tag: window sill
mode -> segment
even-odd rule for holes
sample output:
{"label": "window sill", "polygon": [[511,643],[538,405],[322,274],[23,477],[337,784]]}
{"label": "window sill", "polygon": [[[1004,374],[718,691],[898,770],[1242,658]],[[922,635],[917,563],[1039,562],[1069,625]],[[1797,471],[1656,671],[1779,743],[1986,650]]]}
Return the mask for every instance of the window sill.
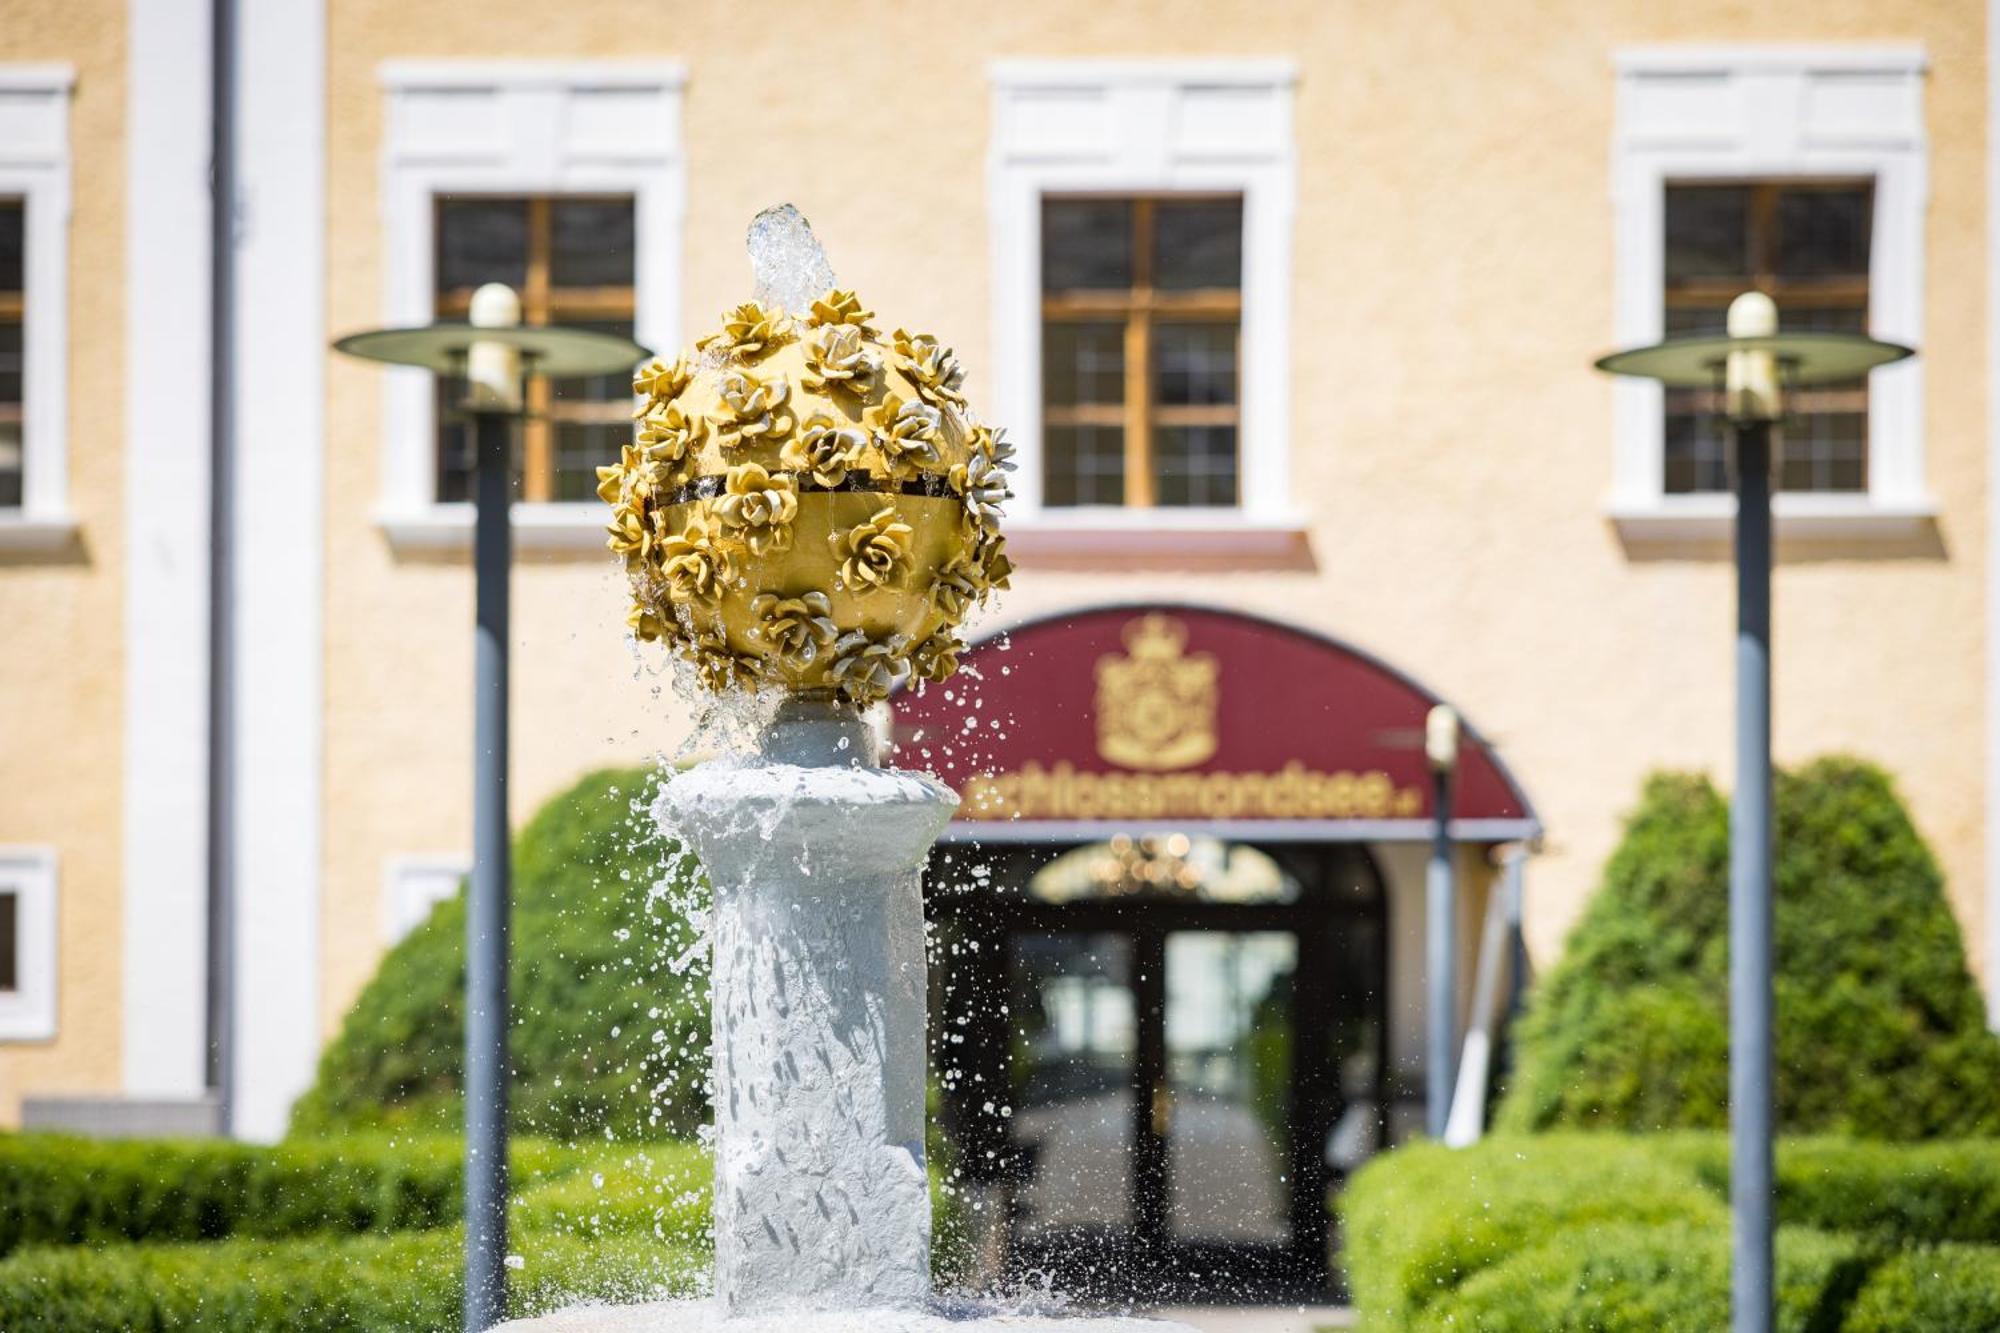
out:
{"label": "window sill", "polygon": [[45,555],[63,553],[74,545],[80,537],[80,528],[76,519],[69,514],[37,515],[15,512],[0,514],[0,554]]}
{"label": "window sill", "polygon": [[[1928,499],[1889,501],[1858,495],[1784,494],[1774,497],[1774,532],[1779,543],[1850,547],[1887,552],[1937,545],[1937,506]],[[1725,553],[1732,544],[1736,505],[1732,494],[1706,494],[1660,497],[1644,503],[1613,502],[1607,514],[1627,550],[1703,552],[1710,547]]]}
{"label": "window sill", "polygon": [[[607,555],[605,506],[592,502],[515,502],[510,509],[515,550]],[[471,503],[457,502],[377,509],[373,519],[395,553],[413,555],[465,554],[471,550],[474,513]]]}
{"label": "window sill", "polygon": [[1124,514],[1051,517],[1046,513],[1005,523],[1007,550],[1017,567],[1077,571],[1309,571],[1316,568],[1305,526],[1296,522],[1253,519],[1225,511],[1183,512],[1140,517]]}

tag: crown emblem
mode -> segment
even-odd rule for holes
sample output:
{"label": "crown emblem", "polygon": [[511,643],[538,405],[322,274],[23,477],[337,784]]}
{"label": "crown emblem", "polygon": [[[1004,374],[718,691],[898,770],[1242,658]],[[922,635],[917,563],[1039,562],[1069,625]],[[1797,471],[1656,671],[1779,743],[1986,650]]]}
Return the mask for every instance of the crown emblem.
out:
{"label": "crown emblem", "polygon": [[1188,632],[1184,623],[1166,614],[1148,613],[1129,622],[1122,633],[1127,652],[1108,654],[1097,661],[1095,713],[1099,754],[1106,760],[1125,768],[1159,771],[1190,767],[1208,760],[1216,751],[1219,664],[1210,653],[1185,653]]}

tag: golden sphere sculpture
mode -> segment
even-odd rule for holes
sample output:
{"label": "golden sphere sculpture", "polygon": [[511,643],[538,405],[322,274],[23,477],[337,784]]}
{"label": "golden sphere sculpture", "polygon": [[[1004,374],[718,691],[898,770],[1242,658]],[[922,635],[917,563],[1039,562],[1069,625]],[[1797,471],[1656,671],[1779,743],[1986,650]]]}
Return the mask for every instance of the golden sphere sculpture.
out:
{"label": "golden sphere sculpture", "polygon": [[613,507],[608,546],[624,558],[631,588],[630,628],[641,641],[662,641],[694,664],[699,681],[712,690],[779,688],[793,695],[873,703],[912,678],[941,682],[957,668],[958,628],[972,608],[1008,584],[1011,567],[999,527],[1013,452],[1000,433],[977,422],[961,391],[963,371],[950,349],[929,335],[898,329],[884,337],[854,292],[835,287],[798,314],[754,301],[737,306],[691,354],[649,362],[635,374],[638,431],[617,465],[598,469],[599,495]]}

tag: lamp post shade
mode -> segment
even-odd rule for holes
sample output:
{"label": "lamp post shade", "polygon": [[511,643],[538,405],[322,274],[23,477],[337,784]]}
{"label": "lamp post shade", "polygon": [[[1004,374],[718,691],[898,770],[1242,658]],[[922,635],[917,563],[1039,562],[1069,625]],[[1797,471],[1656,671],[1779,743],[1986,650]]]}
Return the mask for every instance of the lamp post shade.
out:
{"label": "lamp post shade", "polygon": [[1829,332],[1788,332],[1746,337],[1722,334],[1681,337],[1605,355],[1594,363],[1597,369],[1613,374],[1657,380],[1670,387],[1703,388],[1714,386],[1732,352],[1767,351],[1774,357],[1790,387],[1807,387],[1857,379],[1874,368],[1913,356],[1913,348],[1860,335]]}
{"label": "lamp post shade", "polygon": [[625,372],[652,354],[645,346],[623,336],[594,330],[555,326],[484,327],[464,322],[441,322],[423,326],[378,329],[349,335],[335,342],[335,350],[361,358],[426,369],[441,374],[462,373],[474,343],[503,344],[518,349],[528,374],[567,379]]}

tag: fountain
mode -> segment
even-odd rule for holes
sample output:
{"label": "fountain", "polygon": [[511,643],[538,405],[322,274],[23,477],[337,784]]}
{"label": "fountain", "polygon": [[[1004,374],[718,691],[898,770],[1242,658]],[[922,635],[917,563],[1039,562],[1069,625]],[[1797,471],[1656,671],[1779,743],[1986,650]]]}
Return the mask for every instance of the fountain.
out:
{"label": "fountain", "polygon": [[920,867],[958,799],[929,776],[880,767],[876,731],[864,712],[911,679],[942,681],[956,671],[959,623],[1009,577],[999,520],[1012,449],[972,414],[953,353],[927,334],[880,332],[854,292],[840,289],[805,219],[786,205],[760,214],[749,232],[757,299],[735,308],[693,354],[641,368],[641,429],[617,466],[601,469],[600,493],[613,507],[610,547],[624,557],[633,595],[628,622],[638,640],[666,644],[706,690],[775,701],[752,756],[704,763],[666,783],[655,811],[664,828],[698,853],[712,881],[715,1274],[711,1299],[582,1309],[504,1326],[525,1333],[805,1330],[1060,1329],[1083,1333],[1170,1333],[1176,1326],[1132,1318],[1075,1318],[934,1297],[930,1282],[931,1214],[925,1159],[925,950]]}

